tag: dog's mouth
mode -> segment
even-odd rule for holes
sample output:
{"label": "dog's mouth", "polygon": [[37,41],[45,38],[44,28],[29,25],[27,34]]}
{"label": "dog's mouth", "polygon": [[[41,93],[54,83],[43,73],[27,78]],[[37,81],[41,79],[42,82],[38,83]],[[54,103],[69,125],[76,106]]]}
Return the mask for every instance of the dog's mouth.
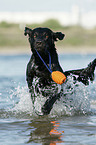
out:
{"label": "dog's mouth", "polygon": [[35,49],[39,52],[43,53],[46,52],[45,48],[41,47],[35,47]]}
{"label": "dog's mouth", "polygon": [[36,47],[37,52],[38,51],[42,51],[42,48],[40,47]]}
{"label": "dog's mouth", "polygon": [[41,44],[39,45],[35,45],[35,49],[39,52],[46,53],[50,50],[49,49],[48,45]]}
{"label": "dog's mouth", "polygon": [[42,51],[44,49],[45,45],[41,43],[35,43],[35,45],[34,45],[36,50],[38,51]]}

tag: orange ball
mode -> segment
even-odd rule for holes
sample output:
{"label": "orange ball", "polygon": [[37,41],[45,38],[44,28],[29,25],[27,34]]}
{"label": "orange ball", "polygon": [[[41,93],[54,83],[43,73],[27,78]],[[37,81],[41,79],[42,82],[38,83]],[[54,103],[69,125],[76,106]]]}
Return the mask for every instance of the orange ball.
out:
{"label": "orange ball", "polygon": [[56,82],[56,83],[61,85],[62,84],[66,81],[66,76],[62,73],[59,71],[53,71],[51,74],[53,81]]}

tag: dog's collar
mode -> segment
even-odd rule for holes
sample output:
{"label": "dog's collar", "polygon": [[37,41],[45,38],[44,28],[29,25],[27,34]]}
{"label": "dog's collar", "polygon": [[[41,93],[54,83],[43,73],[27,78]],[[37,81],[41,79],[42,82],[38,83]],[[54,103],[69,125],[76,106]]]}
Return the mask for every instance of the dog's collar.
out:
{"label": "dog's collar", "polygon": [[51,66],[51,56],[49,51],[47,51],[49,55],[49,68],[47,65],[37,50],[35,49],[36,52],[39,57],[48,70],[51,74],[52,73]]}

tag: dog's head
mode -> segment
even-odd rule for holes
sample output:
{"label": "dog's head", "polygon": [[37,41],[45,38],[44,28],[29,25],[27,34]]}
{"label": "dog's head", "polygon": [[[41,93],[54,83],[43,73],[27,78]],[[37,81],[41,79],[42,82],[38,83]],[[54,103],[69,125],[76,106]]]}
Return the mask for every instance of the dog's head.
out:
{"label": "dog's head", "polygon": [[31,50],[34,51],[34,47],[37,51],[41,52],[39,51],[47,52],[45,51],[50,51],[54,46],[54,41],[57,41],[58,39],[61,40],[63,39],[65,35],[60,32],[54,32],[47,28],[41,28],[41,27],[33,29],[33,30],[27,27],[25,27],[25,32],[24,34],[25,36],[28,35],[30,44],[31,46]]}

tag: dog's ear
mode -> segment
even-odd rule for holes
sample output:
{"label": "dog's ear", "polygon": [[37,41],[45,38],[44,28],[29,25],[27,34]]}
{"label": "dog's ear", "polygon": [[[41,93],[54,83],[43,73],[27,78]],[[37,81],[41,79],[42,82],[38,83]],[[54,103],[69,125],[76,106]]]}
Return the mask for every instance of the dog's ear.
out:
{"label": "dog's ear", "polygon": [[53,37],[54,41],[57,41],[57,39],[62,40],[63,40],[63,39],[65,36],[66,35],[60,32],[55,32],[57,33],[53,33]]}
{"label": "dog's ear", "polygon": [[30,36],[32,32],[32,29],[31,29],[27,27],[25,27],[24,33],[25,37],[27,34]]}

